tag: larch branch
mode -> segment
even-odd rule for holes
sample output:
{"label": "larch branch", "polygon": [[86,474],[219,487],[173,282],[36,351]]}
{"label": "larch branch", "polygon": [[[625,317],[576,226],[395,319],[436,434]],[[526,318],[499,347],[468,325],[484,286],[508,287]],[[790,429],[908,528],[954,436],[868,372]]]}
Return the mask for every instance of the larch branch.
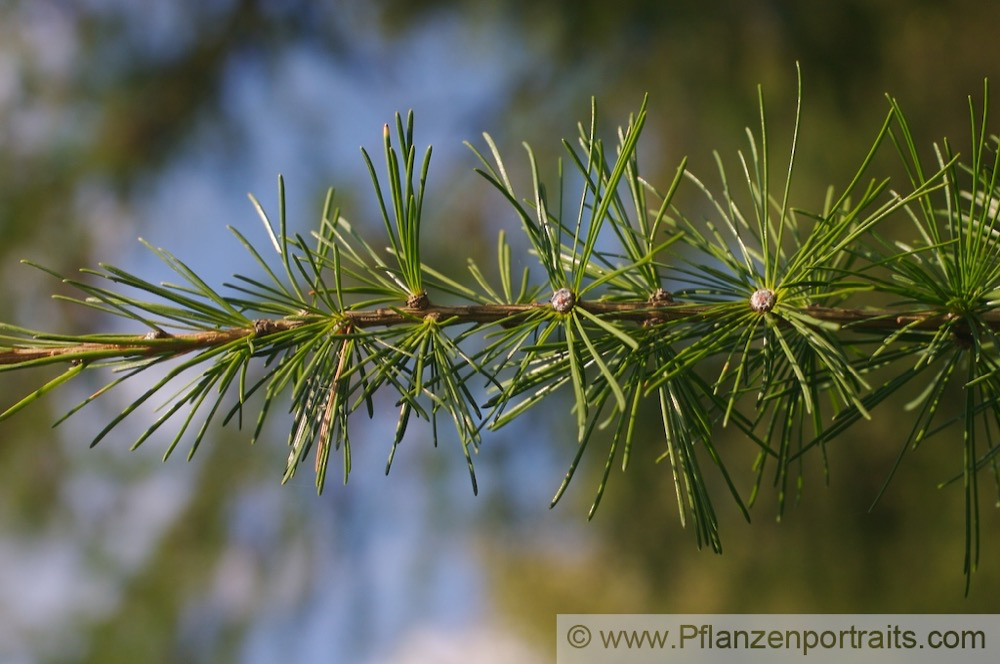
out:
{"label": "larch branch", "polygon": [[[243,338],[260,338],[300,327],[311,321],[304,317],[256,320],[252,326],[166,335],[149,334],[123,338],[116,342],[12,346],[0,351],[0,367],[59,357],[71,362],[81,358],[170,356],[221,345]],[[348,310],[333,315],[344,322],[344,328],[362,328],[408,324],[430,316],[444,324],[485,324],[509,321],[514,324],[519,316],[552,308],[547,302],[526,304],[493,304],[454,306],[436,305]],[[881,309],[857,309],[811,306],[796,310],[821,322],[838,324],[847,329],[874,332],[889,332],[907,328],[914,330],[934,330],[961,317],[953,313],[934,311],[903,312]],[[691,318],[711,318],[717,307],[708,305],[628,301],[617,302],[580,300],[573,305],[609,320],[656,323]],[[982,319],[991,329],[1000,331],[1000,310],[982,314]],[[781,308],[773,313],[781,318]]]}

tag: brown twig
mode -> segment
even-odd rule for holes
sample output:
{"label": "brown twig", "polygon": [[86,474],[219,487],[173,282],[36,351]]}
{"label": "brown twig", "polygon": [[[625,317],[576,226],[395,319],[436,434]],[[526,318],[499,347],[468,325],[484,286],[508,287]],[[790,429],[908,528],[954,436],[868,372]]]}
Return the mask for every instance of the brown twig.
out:
{"label": "brown twig", "polygon": [[[23,364],[60,357],[70,361],[108,357],[147,357],[179,354],[220,345],[244,338],[259,338],[300,327],[310,321],[306,318],[258,319],[252,326],[163,336],[139,335],[111,343],[81,343],[77,344],[11,347],[0,352],[0,366]],[[346,311],[339,314],[346,329],[401,325],[432,316],[443,324],[495,323],[551,308],[551,304],[533,303],[504,305],[498,304],[456,306],[428,305],[420,307],[382,308]],[[799,311],[819,321],[837,324],[852,330],[892,332],[905,328],[915,330],[933,330],[958,317],[954,314],[937,311],[898,312],[880,309],[851,309],[812,306]],[[672,320],[712,317],[715,306],[678,304],[662,300],[642,302],[577,301],[572,305],[611,320],[660,323]],[[991,311],[982,316],[989,328],[1000,331],[1000,311]]]}

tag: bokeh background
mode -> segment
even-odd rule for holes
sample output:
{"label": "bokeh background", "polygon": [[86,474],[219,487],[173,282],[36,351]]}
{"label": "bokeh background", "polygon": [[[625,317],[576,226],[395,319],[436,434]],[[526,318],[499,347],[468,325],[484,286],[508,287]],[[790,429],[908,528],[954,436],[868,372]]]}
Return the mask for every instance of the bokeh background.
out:
{"label": "bokeh background", "polygon": [[[685,154],[694,172],[713,182],[713,148],[730,158],[756,120],[756,84],[763,83],[774,137],[787,142],[794,110],[795,62],[801,62],[806,95],[795,204],[817,208],[825,186],[846,184],[887,110],[884,92],[898,97],[924,149],[946,135],[961,149],[968,141],[967,95],[981,103],[983,78],[1000,74],[1000,4],[973,0],[856,0],[816,3],[768,0],[685,3],[659,0],[378,0],[322,3],[303,0],[3,0],[0,17],[0,319],[31,327],[79,333],[122,325],[47,297],[62,285],[18,262],[27,257],[65,273],[106,260],[157,280],[169,276],[135,238],[167,247],[217,287],[235,271],[254,273],[254,266],[224,227],[229,223],[267,248],[267,240],[245,195],[250,190],[274,211],[277,173],[285,174],[293,228],[307,233],[318,219],[326,187],[336,186],[346,216],[375,235],[381,231],[358,147],[379,148],[382,126],[397,111],[415,110],[417,143],[434,145],[423,246],[429,261],[458,275],[467,254],[490,264],[497,231],[518,229],[499,197],[471,171],[475,159],[461,143],[489,130],[516,167],[523,139],[550,165],[595,95],[610,130],[650,92],[651,113],[641,150],[648,179],[665,186]],[[1000,607],[1000,532],[994,487],[984,489],[983,562],[965,599],[962,571],[964,517],[961,487],[935,488],[960,469],[960,435],[946,431],[909,456],[881,503],[869,511],[909,425],[897,401],[829,447],[829,482],[817,457],[805,463],[803,496],[777,520],[775,491],[765,490],[746,525],[720,485],[715,489],[726,552],[697,551],[693,533],[679,526],[668,467],[652,464],[662,449],[661,432],[651,421],[626,473],[616,471],[596,519],[585,520],[604,458],[591,455],[563,503],[547,508],[574,451],[571,430],[552,408],[487,438],[477,461],[481,495],[473,497],[457,444],[434,449],[418,428],[407,439],[388,478],[382,473],[396,413],[355,425],[355,469],[346,488],[333,480],[318,498],[307,473],[281,488],[286,420],[275,419],[270,437],[250,448],[247,432],[220,428],[189,463],[180,454],[161,464],[168,435],[127,451],[152,414],[143,412],[93,450],[87,445],[106,419],[130,400],[127,389],[52,429],[50,423],[97,384],[80,382],[0,425],[0,662],[541,662],[553,659],[556,612],[996,612]],[[748,444],[722,431],[718,440],[743,491],[752,483]],[[0,407],[8,405],[45,376],[1,374]]]}

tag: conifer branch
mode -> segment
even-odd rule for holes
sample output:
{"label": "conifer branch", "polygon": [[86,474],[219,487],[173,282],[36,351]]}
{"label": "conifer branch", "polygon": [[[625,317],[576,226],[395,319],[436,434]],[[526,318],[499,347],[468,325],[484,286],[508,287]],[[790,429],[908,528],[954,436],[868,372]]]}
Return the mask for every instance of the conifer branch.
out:
{"label": "conifer branch", "polygon": [[[0,351],[0,366],[17,367],[53,362],[80,362],[81,358],[104,359],[123,357],[174,357],[193,351],[213,348],[239,340],[264,338],[273,333],[292,330],[303,326],[310,319],[300,317],[279,319],[257,319],[248,327],[177,334],[157,333],[122,337],[114,342],[32,346],[13,346]],[[446,306],[429,304],[417,308],[411,307],[356,309],[337,313],[333,317],[344,329],[409,325],[422,318],[432,317],[442,325],[513,323],[521,316],[542,309],[552,309],[552,303],[537,302],[532,304]],[[954,312],[928,311],[901,312],[887,309],[853,309],[813,306],[792,310],[794,315],[805,316],[818,322],[856,331],[891,333],[899,330],[928,331],[938,330],[946,323],[958,322],[952,330],[958,339],[969,335],[968,324]],[[624,321],[648,325],[691,318],[711,320],[718,310],[712,305],[670,303],[589,301],[580,299],[572,305],[609,321]],[[992,331],[1000,331],[1000,310],[990,310],[981,315],[982,322]]]}
{"label": "conifer branch", "polygon": [[[803,454],[827,444],[913,381],[925,381],[898,458],[954,424],[963,429],[952,481],[961,479],[966,501],[966,575],[976,568],[979,549],[979,476],[991,472],[1000,491],[1000,251],[1000,140],[986,133],[987,115],[969,104],[973,130],[971,157],[965,161],[945,142],[932,167],[923,163],[902,111],[894,99],[863,160],[840,192],[832,186],[824,202],[810,209],[793,206],[793,174],[799,142],[802,80],[784,182],[775,183],[762,94],[759,133],[748,132],[749,150],[739,154],[739,178],[731,180],[723,159],[716,154],[719,187],[713,188],[689,171],[683,158],[666,188],[658,189],[639,173],[638,145],[648,116],[646,99],[609,146],[600,138],[597,102],[574,142],[564,141],[568,170],[559,162],[557,182],[543,182],[535,153],[526,145],[530,190],[519,194],[495,142],[484,133],[485,152],[468,145],[481,164],[477,171],[504,199],[525,234],[543,278],[534,281],[528,268],[516,277],[504,231],[498,236],[496,283],[470,258],[466,279],[449,276],[423,262],[419,245],[431,149],[417,166],[412,113],[383,128],[384,180],[363,150],[387,237],[375,249],[337,210],[330,190],[318,226],[309,239],[288,233],[283,180],[279,179],[277,229],[257,199],[251,198],[280,266],[274,266],[240,231],[230,229],[260,267],[259,276],[238,275],[219,293],[173,254],[147,245],[182,281],[156,284],[111,265],[68,279],[42,268],[84,294],[75,303],[137,324],[146,334],[51,334],[0,323],[0,373],[68,362],[70,367],[0,413],[0,422],[87,370],[112,369],[116,377],[72,409],[60,422],[125,381],[170,359],[170,369],[95,435],[94,445],[151,398],[192,372],[196,376],[169,399],[133,446],[139,446],[176,415],[180,424],[163,457],[170,455],[201,412],[189,455],[194,453],[214,418],[242,423],[245,409],[257,411],[253,442],[276,401],[291,405],[285,482],[312,456],[317,489],[322,492],[332,451],[341,451],[344,481],[351,470],[350,424],[359,410],[374,418],[376,393],[391,394],[399,416],[386,464],[387,473],[412,420],[426,420],[437,445],[439,416],[452,421],[474,492],[479,488],[473,462],[485,432],[501,429],[560,392],[568,398],[577,436],[575,454],[552,502],[559,502],[587,452],[605,445],[604,467],[590,514],[598,508],[614,465],[626,470],[636,444],[642,403],[657,409],[682,525],[692,522],[698,543],[721,552],[721,536],[705,469],[713,468],[746,518],[765,481],[776,486],[779,512],[801,483]],[[757,453],[749,496],[729,470],[714,434],[724,427],[737,429]],[[888,178],[870,176],[876,154],[889,145],[900,158],[906,178],[890,190]],[[680,186],[694,187],[710,210],[692,218],[673,201]],[[964,418],[945,417],[943,405],[952,386],[962,393]],[[886,219],[905,219],[913,238],[883,235]],[[563,198],[574,172],[583,190],[578,201]]]}

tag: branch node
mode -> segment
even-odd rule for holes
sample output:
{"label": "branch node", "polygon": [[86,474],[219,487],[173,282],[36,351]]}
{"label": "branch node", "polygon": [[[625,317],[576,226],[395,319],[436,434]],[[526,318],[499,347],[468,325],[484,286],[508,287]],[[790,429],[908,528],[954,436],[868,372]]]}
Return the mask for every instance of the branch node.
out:
{"label": "branch node", "polygon": [[[673,304],[674,300],[671,293],[662,288],[658,288],[649,296],[648,303],[653,307],[659,307]],[[653,311],[650,316],[642,322],[643,327],[651,327],[655,325],[666,321],[666,318]]]}
{"label": "branch node", "polygon": [[566,288],[560,288],[554,292],[550,300],[553,309],[560,313],[567,313],[572,310],[576,303],[576,298],[573,292]]}
{"label": "branch node", "polygon": [[749,301],[751,309],[758,313],[764,313],[772,311],[776,303],[776,295],[771,289],[763,288],[755,291],[751,296]]}
{"label": "branch node", "polygon": [[258,319],[253,321],[254,336],[257,337],[265,336],[276,331],[278,327],[274,320],[264,319]]}
{"label": "branch node", "polygon": [[661,288],[659,288],[651,294],[648,303],[656,305],[670,304],[675,303],[671,293]]}
{"label": "branch node", "polygon": [[406,302],[406,306],[411,309],[418,310],[426,310],[430,305],[430,301],[425,291],[420,291],[422,292],[410,294]]}
{"label": "branch node", "polygon": [[947,322],[956,322],[951,328],[951,335],[957,346],[963,350],[972,350],[975,346],[975,340],[973,334],[971,333],[969,324],[965,321],[961,315],[954,312],[949,312],[944,317]]}

